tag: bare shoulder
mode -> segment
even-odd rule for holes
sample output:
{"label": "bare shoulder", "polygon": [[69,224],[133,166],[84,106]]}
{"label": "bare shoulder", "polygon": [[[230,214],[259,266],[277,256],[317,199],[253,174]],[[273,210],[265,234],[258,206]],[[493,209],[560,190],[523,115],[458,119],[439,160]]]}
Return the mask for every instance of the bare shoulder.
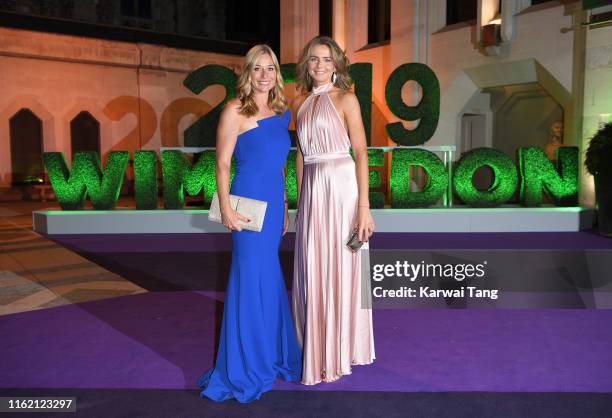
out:
{"label": "bare shoulder", "polygon": [[225,105],[225,106],[223,110],[232,113],[238,114],[241,106],[241,101],[237,98],[231,98]]}
{"label": "bare shoulder", "polygon": [[221,118],[230,122],[237,122],[245,118],[239,113],[240,111],[241,103],[239,99],[233,98],[228,101],[225,105],[222,111]]}
{"label": "bare shoulder", "polygon": [[343,106],[344,107],[355,107],[359,108],[359,103],[357,97],[353,91],[349,90],[338,90],[338,100]]}
{"label": "bare shoulder", "polygon": [[354,112],[360,112],[360,108],[358,100],[356,96],[353,92],[349,90],[345,90],[337,89],[330,92],[330,96],[339,110],[344,114],[350,114]]}

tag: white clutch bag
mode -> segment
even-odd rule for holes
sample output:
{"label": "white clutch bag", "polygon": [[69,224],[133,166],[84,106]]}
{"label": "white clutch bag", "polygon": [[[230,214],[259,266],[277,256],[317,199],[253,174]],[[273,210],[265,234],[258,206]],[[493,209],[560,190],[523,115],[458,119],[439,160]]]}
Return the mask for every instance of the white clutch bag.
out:
{"label": "white clutch bag", "polygon": [[[260,232],[262,228],[267,206],[267,202],[230,194],[230,207],[242,215],[250,219],[250,223],[240,222],[240,226],[244,229],[253,231]],[[215,191],[209,211],[208,219],[213,222],[222,223],[218,195]]]}

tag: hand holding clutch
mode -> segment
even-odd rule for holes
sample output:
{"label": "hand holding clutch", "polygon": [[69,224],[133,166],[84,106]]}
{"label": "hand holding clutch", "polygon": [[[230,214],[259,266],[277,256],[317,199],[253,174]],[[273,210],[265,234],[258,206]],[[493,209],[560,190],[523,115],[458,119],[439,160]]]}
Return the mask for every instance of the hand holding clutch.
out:
{"label": "hand holding clutch", "polygon": [[362,247],[364,243],[363,242],[359,240],[359,233],[358,229],[354,229],[346,245],[347,245],[352,252],[356,252],[357,251]]}
{"label": "hand holding clutch", "polygon": [[[241,228],[257,232],[260,232],[263,226],[263,223],[267,206],[267,202],[230,194],[230,207],[237,212],[250,220],[249,224],[245,222],[240,222]],[[215,192],[209,211],[208,219],[213,222],[222,223],[218,194]]]}

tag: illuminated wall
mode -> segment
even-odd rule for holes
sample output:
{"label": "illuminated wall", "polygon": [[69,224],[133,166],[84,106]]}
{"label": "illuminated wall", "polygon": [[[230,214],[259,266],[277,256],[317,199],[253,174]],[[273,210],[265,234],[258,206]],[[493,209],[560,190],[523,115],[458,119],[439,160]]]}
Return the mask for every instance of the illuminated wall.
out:
{"label": "illuminated wall", "polygon": [[71,159],[70,140],[70,122],[82,111],[88,111],[100,124],[101,151],[104,160],[110,150],[158,150],[160,146],[180,146],[183,141],[182,131],[223,98],[223,89],[216,85],[196,96],[181,84],[189,72],[205,64],[217,63],[238,71],[242,57],[167,48],[159,46],[118,42],[0,28],[0,72],[2,76],[2,93],[0,97],[0,189],[11,185],[11,164],[9,119],[23,108],[29,109],[43,122],[43,150],[63,152],[69,164]]}
{"label": "illuminated wall", "polygon": [[[582,137],[584,149],[588,144],[588,140],[602,124],[612,121],[612,26],[606,26],[587,31],[586,50],[584,100],[584,116]],[[590,199],[586,204],[593,204],[593,177],[583,171],[581,188],[590,191],[588,195]]]}
{"label": "illuminated wall", "polygon": [[[461,117],[465,114],[481,114],[486,120],[484,144],[491,146],[494,122],[492,108],[485,106],[472,106],[485,87],[536,82],[540,81],[553,91],[547,91],[558,103],[561,96],[572,102],[574,94],[582,95],[581,69],[574,62],[580,63],[581,49],[576,44],[575,33],[584,29],[579,25],[584,19],[580,0],[562,3],[553,1],[530,7],[530,1],[503,2],[508,14],[502,28],[510,39],[500,46],[499,55],[486,55],[476,46],[478,21],[446,25],[446,0],[391,0],[391,39],[388,44],[367,46],[367,0],[357,0],[344,10],[344,18],[333,16],[341,22],[334,31],[335,38],[343,41],[352,62],[367,61],[373,63],[373,132],[381,131],[378,127],[398,119],[384,108],[384,90],[376,80],[385,80],[397,66],[407,62],[422,62],[428,64],[439,78],[441,87],[441,104],[439,125],[436,132],[427,145],[455,145],[459,151],[463,149]],[[568,111],[569,118],[566,122],[566,144],[581,147],[580,134],[582,111],[576,107],[576,112]],[[402,92],[405,102],[414,102],[418,96],[410,86],[405,85]],[[478,0],[486,13],[493,12],[499,1]],[[589,203],[588,188],[584,188],[581,198],[585,203]],[[491,102],[479,97],[478,104]],[[575,103],[563,103],[570,108]],[[532,59],[533,65],[524,61]]]}
{"label": "illuminated wall", "polygon": [[[580,18],[580,2],[549,2],[529,8],[529,1],[514,2],[502,29],[512,37],[502,46],[498,55],[485,55],[474,44],[474,22],[446,26],[446,0],[391,0],[391,40],[377,45],[367,45],[368,0],[355,0],[350,2],[333,2],[333,35],[346,50],[351,62],[372,62],[372,145],[393,145],[384,130],[385,124],[401,121],[385,106],[385,82],[398,65],[410,62],[427,63],[440,79],[441,96],[440,119],[435,135],[426,145],[455,145],[461,150],[461,117],[464,113],[482,112],[487,119],[486,144],[492,145],[493,122],[483,99],[480,85],[521,83],[527,80],[540,80],[556,91],[547,93],[568,98],[585,85],[585,130],[577,135],[576,114],[567,122],[567,145],[583,146],[580,139],[601,119],[608,102],[599,93],[592,109],[588,100],[596,85],[608,79],[609,60],[599,58],[608,47],[609,29],[589,30],[585,84],[580,83],[581,72],[575,68],[581,56],[575,44]],[[44,151],[62,151],[70,163],[70,120],[84,109],[99,121],[103,159],[112,149],[157,149],[161,146],[183,145],[183,130],[223,98],[223,88],[214,85],[197,96],[182,86],[182,80],[192,70],[206,64],[215,63],[237,70],[243,57],[39,33],[0,28],[0,69],[3,75],[3,92],[0,101],[0,187],[10,185],[10,163],[8,119],[22,108],[30,108],[43,123]],[[318,33],[318,0],[287,0],[281,2],[281,62],[295,62],[303,43]],[[409,104],[415,104],[419,96],[409,84],[402,87],[402,99]],[[385,156],[385,168],[381,171],[383,189],[389,186],[389,157]],[[296,94],[292,85],[286,91],[290,99]],[[581,187],[581,193],[589,193],[589,187]],[[497,3],[487,0],[479,0],[481,4]],[[582,122],[581,108],[577,117]],[[408,128],[414,124],[402,122]]]}

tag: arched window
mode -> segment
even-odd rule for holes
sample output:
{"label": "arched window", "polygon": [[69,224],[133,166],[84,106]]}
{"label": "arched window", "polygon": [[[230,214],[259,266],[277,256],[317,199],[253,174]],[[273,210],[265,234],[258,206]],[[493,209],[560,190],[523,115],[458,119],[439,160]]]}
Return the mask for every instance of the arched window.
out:
{"label": "arched window", "polygon": [[42,131],[42,122],[30,109],[22,109],[9,120],[10,128],[10,146],[12,169],[12,180],[13,184],[18,185],[26,183],[33,183],[42,181],[44,174],[42,159],[43,144]]}
{"label": "arched window", "polygon": [[98,121],[88,112],[82,111],[70,122],[71,140],[71,147],[72,157],[77,152],[94,151],[100,153],[100,126]]}

